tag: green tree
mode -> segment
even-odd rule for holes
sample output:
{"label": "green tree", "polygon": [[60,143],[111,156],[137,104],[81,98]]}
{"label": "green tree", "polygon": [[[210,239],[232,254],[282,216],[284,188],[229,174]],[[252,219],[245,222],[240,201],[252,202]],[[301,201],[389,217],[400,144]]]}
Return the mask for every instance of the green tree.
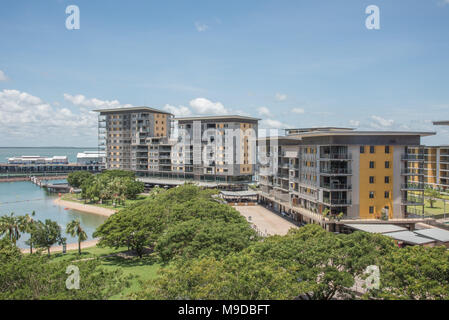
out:
{"label": "green tree", "polygon": [[410,246],[405,248],[397,248],[388,254],[383,256],[379,263],[380,273],[380,285],[378,289],[372,289],[365,294],[365,298],[387,299],[424,300],[445,300],[449,299],[449,253],[444,246],[430,248],[419,246]]}
{"label": "green tree", "polygon": [[42,248],[46,248],[49,256],[50,256],[50,247],[56,244],[63,244],[63,239],[61,235],[61,228],[58,223],[49,219],[46,219],[45,222],[40,221],[36,224],[36,228],[34,232],[34,244],[38,247]]}
{"label": "green tree", "polygon": [[66,231],[66,233],[70,234],[73,237],[77,237],[78,239],[78,250],[80,255],[81,253],[81,242],[87,240],[88,237],[86,233],[83,229],[79,220],[77,219],[78,220],[73,220],[67,224]]}
{"label": "green tree", "polygon": [[13,212],[9,215],[5,215],[0,218],[0,235],[6,235],[16,246],[16,242],[20,239],[22,232],[25,232],[27,229],[27,220],[25,216],[15,216]]}
{"label": "green tree", "polygon": [[[78,300],[107,299],[118,293],[124,288],[129,286],[129,277],[124,277],[122,270],[108,271],[101,267],[99,260],[77,261],[53,261],[46,257],[39,254],[23,255],[19,252],[14,252],[5,258],[2,253],[6,252],[11,252],[13,246],[8,247],[2,244],[3,239],[0,243],[0,299],[38,300]],[[80,284],[79,290],[68,290],[66,286],[66,282],[68,275],[66,272],[68,265],[74,265],[79,268]]]}
{"label": "green tree", "polygon": [[438,198],[439,199],[441,197],[439,192],[438,191],[434,189],[430,189],[427,194],[428,196],[429,203],[431,208],[434,208],[434,205]]}
{"label": "green tree", "polygon": [[161,237],[158,240],[155,250],[160,256],[163,262],[167,262],[176,257],[181,257],[184,259],[190,259],[207,255],[220,259],[231,253],[238,252],[246,248],[253,242],[259,240],[256,231],[252,229],[246,221],[229,223],[207,219],[193,219],[187,221],[174,224],[168,227]]}
{"label": "green tree", "polygon": [[80,188],[85,181],[92,177],[92,173],[91,173],[87,171],[78,171],[70,173],[69,174],[67,178],[67,182],[69,183],[69,185],[75,188]]}

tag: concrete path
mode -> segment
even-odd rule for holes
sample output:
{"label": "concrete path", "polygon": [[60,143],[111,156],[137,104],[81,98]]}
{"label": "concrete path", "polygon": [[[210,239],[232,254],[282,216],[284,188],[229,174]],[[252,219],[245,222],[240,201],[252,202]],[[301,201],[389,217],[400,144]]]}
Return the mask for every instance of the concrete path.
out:
{"label": "concrete path", "polygon": [[[290,228],[298,228],[296,225],[281,217],[262,206],[258,205],[254,206],[234,206],[235,209],[239,211],[242,215],[246,217],[248,221],[256,225],[259,230],[263,233],[267,233],[269,235],[285,235]],[[250,220],[248,218],[251,217]]]}

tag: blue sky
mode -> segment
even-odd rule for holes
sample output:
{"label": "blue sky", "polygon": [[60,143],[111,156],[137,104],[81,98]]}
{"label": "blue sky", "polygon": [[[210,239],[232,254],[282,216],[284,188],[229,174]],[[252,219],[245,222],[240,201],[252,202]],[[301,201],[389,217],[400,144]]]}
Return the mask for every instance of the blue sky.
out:
{"label": "blue sky", "polygon": [[[95,108],[144,105],[171,111],[180,115],[237,113],[264,118],[260,127],[271,128],[325,126],[348,126],[365,130],[416,130],[437,131],[437,136],[423,139],[424,144],[449,144],[449,129],[433,126],[431,120],[449,120],[449,0],[364,0],[226,1],[46,1],[2,0],[0,4],[0,139],[0,146],[96,146]],[[380,30],[368,30],[365,26],[365,7],[376,4],[380,9]],[[67,30],[65,8],[73,3],[80,8],[80,30]]]}

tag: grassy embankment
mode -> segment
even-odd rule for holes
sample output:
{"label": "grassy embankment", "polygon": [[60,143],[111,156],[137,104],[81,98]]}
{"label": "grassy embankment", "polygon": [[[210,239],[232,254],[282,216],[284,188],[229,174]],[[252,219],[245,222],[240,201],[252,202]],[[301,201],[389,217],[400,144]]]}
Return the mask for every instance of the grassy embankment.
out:
{"label": "grassy embankment", "polygon": [[137,257],[130,257],[126,258],[116,254],[127,252],[127,248],[120,248],[116,249],[110,248],[94,247],[83,249],[81,255],[79,255],[77,250],[73,250],[69,251],[65,254],[60,253],[52,254],[52,260],[54,261],[99,258],[101,259],[101,266],[109,270],[115,270],[119,269],[123,271],[124,275],[132,275],[133,277],[130,282],[130,287],[126,288],[119,294],[111,297],[112,300],[123,299],[128,294],[137,291],[140,287],[140,281],[145,281],[156,277],[157,270],[161,267],[160,266],[152,255],[145,256],[141,259]]}

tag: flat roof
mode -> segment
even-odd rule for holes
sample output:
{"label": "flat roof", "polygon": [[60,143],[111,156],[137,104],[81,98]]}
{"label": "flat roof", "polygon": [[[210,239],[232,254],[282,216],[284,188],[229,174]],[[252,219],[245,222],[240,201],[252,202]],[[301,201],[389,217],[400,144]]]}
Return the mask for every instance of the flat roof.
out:
{"label": "flat roof", "polygon": [[262,119],[252,117],[237,115],[222,115],[220,116],[204,116],[184,117],[176,118],[173,120],[184,121],[207,120],[223,120],[227,119],[232,120],[245,120],[258,121]]}
{"label": "flat roof", "polygon": [[344,224],[344,226],[361,231],[372,233],[377,233],[381,234],[388,233],[403,231],[407,231],[407,229],[406,228],[391,224]]}
{"label": "flat roof", "polygon": [[274,140],[280,139],[293,140],[302,140],[303,137],[311,137],[334,136],[417,136],[417,135],[421,137],[435,135],[436,132],[407,131],[360,131],[344,130],[342,131],[315,131],[305,132],[284,136],[278,136],[262,137],[258,139],[262,141],[267,139]]}
{"label": "flat roof", "polygon": [[436,125],[449,125],[449,120],[445,120],[441,121],[433,121],[433,124]]}
{"label": "flat roof", "polygon": [[309,128],[292,128],[284,129],[286,132],[289,131],[308,132],[315,131],[327,131],[340,130],[353,131],[354,129],[355,128],[341,127],[311,127]]}
{"label": "flat roof", "polygon": [[441,242],[449,242],[449,231],[443,229],[437,228],[429,228],[431,229],[427,229],[415,230],[414,232],[422,236],[429,238],[434,239]]}
{"label": "flat roof", "polygon": [[107,113],[127,112],[134,112],[132,111],[139,112],[143,112],[148,111],[146,112],[160,113],[172,115],[171,113],[157,109],[144,106],[139,107],[119,108],[101,109],[93,110],[94,112]]}
{"label": "flat roof", "polygon": [[253,196],[257,196],[258,194],[258,193],[254,191],[249,191],[249,190],[247,191],[220,191],[221,194],[225,196],[243,197]]}
{"label": "flat roof", "polygon": [[385,233],[384,235],[392,238],[396,240],[402,241],[407,243],[415,245],[419,245],[431,243],[435,242],[435,240],[420,236],[414,232],[408,231],[401,231],[399,232]]}

